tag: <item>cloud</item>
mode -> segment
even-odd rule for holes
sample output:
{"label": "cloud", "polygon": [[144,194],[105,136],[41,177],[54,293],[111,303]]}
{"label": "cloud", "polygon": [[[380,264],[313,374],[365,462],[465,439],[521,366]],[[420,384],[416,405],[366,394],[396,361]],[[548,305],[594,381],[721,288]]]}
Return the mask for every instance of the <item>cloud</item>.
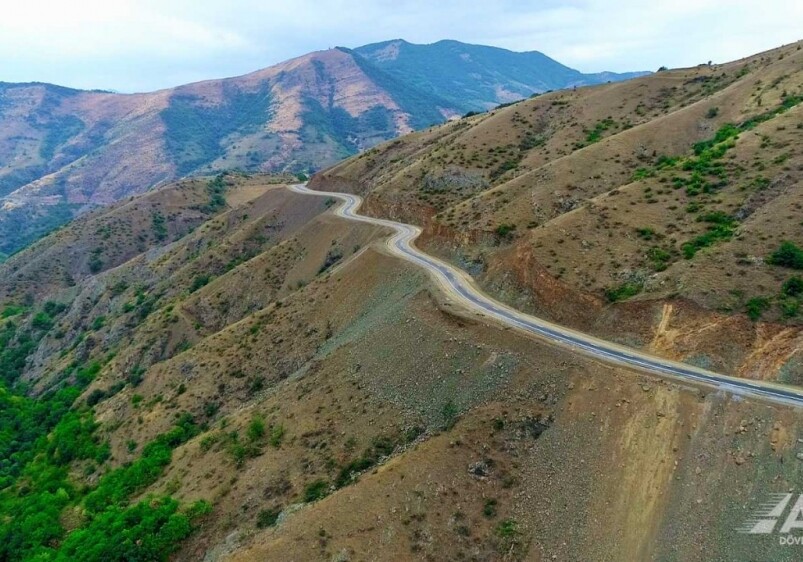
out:
{"label": "cloud", "polygon": [[432,42],[445,38],[500,46],[516,50],[539,50],[564,63],[584,71],[654,69],[661,65],[686,66],[709,60],[724,61],[797,40],[803,18],[803,3],[796,0],[764,0],[758,10],[754,0],[675,0],[661,4],[639,0],[499,1],[411,0],[307,0],[283,1],[231,0],[225,3],[208,0],[85,0],[69,3],[53,0],[27,0],[6,11],[0,21],[0,80],[15,81],[41,80],[80,87],[110,88],[126,91],[142,91],[175,85],[183,82],[245,73],[307,52],[339,45],[354,47],[366,43],[401,37],[414,42]]}

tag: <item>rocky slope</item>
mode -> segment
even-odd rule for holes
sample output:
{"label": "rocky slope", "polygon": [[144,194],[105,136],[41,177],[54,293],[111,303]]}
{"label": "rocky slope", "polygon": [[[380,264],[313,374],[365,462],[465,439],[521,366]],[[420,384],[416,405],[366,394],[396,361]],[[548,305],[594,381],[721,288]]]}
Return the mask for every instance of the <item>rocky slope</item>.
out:
{"label": "rocky slope", "polygon": [[446,75],[441,45],[417,46],[406,44],[402,52],[415,48],[415,58],[400,57],[403,68],[388,64],[388,56],[380,61],[373,47],[355,51],[341,48],[313,53],[243,76],[202,82],[152,93],[124,95],[97,91],[79,91],[47,84],[0,84],[0,252],[8,255],[80,212],[146,191],[153,186],[185,176],[227,169],[298,172],[321,168],[375,144],[476,109],[495,105],[547,89],[624,78],[628,75],[583,75],[537,53],[517,54],[500,49],[450,43],[452,56],[484,54],[481,73],[472,65],[456,66]]}

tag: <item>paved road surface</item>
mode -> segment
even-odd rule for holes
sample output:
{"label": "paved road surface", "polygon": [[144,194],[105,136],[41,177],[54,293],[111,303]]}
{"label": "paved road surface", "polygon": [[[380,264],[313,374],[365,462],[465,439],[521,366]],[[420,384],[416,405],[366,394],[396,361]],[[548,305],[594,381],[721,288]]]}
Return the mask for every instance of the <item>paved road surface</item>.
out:
{"label": "paved road surface", "polygon": [[776,403],[803,407],[803,390],[774,383],[744,379],[723,375],[683,363],[654,356],[582,333],[518,311],[493,299],[482,292],[467,273],[417,249],[412,243],[422,231],[417,226],[359,215],[357,211],[362,203],[362,198],[353,194],[329,192],[316,192],[301,184],[288,187],[293,191],[303,194],[336,198],[345,202],[334,212],[345,219],[387,227],[395,232],[386,242],[391,253],[427,269],[451,299],[484,317],[607,362],[623,365],[666,378],[678,379],[717,388],[741,396],[757,398]]}

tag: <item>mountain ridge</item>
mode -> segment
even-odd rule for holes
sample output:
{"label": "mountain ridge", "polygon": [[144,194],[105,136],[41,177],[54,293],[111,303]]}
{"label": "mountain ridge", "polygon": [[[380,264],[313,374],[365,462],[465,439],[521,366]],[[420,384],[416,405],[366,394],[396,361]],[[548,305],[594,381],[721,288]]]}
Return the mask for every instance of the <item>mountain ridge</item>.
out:
{"label": "mountain ridge", "polygon": [[[382,141],[450,119],[471,110],[510,101],[511,96],[525,97],[545,85],[520,83],[507,74],[484,72],[475,88],[467,69],[444,80],[442,64],[425,65],[427,51],[443,62],[442,45],[431,47],[404,43],[415,49],[417,59],[404,67],[427,66],[415,75],[415,84],[396,69],[376,64],[365,50],[340,48],[313,52],[236,77],[205,80],[153,92],[124,94],[96,90],[88,91],[36,82],[0,84],[0,252],[10,254],[75,215],[182,177],[231,169],[268,172],[317,170]],[[503,65],[514,53],[500,49],[448,42],[465,50],[489,49],[501,57],[495,64]],[[573,81],[579,76],[569,69]],[[488,85],[495,79],[498,87]]]}

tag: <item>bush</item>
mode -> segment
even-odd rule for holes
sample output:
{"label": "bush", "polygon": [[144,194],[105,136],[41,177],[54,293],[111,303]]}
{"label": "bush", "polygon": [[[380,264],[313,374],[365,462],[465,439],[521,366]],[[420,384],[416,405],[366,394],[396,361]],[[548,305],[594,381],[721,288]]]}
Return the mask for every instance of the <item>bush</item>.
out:
{"label": "bush", "polygon": [[654,229],[649,227],[645,227],[641,228],[636,228],[636,235],[645,240],[651,240],[656,237],[656,233]]}
{"label": "bush", "polygon": [[715,226],[709,228],[707,232],[683,244],[681,248],[685,259],[692,259],[699,250],[711,246],[720,240],[728,240],[733,236],[734,230],[732,224],[715,224]]}
{"label": "bush", "polygon": [[449,430],[453,428],[457,421],[459,413],[458,409],[452,400],[446,402],[442,408],[441,413],[443,420],[443,426],[445,430]]}
{"label": "bush", "polygon": [[356,475],[370,468],[374,465],[374,459],[368,456],[364,456],[349,463],[342,468],[341,469],[335,481],[336,488],[341,488],[351,483],[355,479]]}
{"label": "bush", "polygon": [[502,238],[506,238],[508,239],[512,237],[516,229],[516,225],[503,223],[497,226],[495,230],[496,235]]}
{"label": "bush", "polygon": [[800,310],[800,300],[793,298],[789,298],[780,302],[780,305],[783,317],[787,318],[791,318],[797,316]]}
{"label": "bush", "polygon": [[63,559],[93,562],[136,560],[167,560],[169,554],[178,550],[180,541],[189,536],[192,531],[191,518],[205,514],[209,510],[208,505],[200,502],[189,509],[187,513],[180,513],[178,502],[170,498],[161,498],[140,503],[130,507],[109,509],[91,521],[90,525],[69,534],[59,549]]}
{"label": "bush", "polygon": [[254,418],[250,423],[248,428],[247,435],[250,441],[257,441],[263,438],[265,434],[265,426],[264,421],[260,418]]}
{"label": "bush", "polygon": [[198,290],[205,286],[209,283],[211,279],[211,274],[201,274],[195,277],[189,289],[189,293],[193,293]]}
{"label": "bush", "polygon": [[746,302],[745,310],[749,318],[754,321],[758,321],[766,310],[770,307],[770,300],[765,297],[755,297]]}
{"label": "bush", "polygon": [[86,403],[90,407],[97,404],[105,398],[106,398],[106,392],[101,389],[95,389],[87,396]]}
{"label": "bush", "polygon": [[606,289],[605,293],[606,297],[609,302],[616,302],[624,300],[640,293],[643,287],[640,283],[630,282],[618,286]]}
{"label": "bush", "polygon": [[803,269],[803,251],[796,245],[789,241],[784,241],[777,250],[772,253],[767,260],[769,264],[798,270]]}
{"label": "bush", "polygon": [[53,321],[51,317],[46,312],[42,311],[35,315],[33,319],[31,324],[33,328],[47,332],[53,325]]}
{"label": "bush", "polygon": [[803,293],[803,279],[799,276],[795,276],[790,278],[783,283],[782,290],[783,294],[790,296],[797,296]]}
{"label": "bush", "polygon": [[272,509],[268,509],[262,510],[258,513],[256,523],[257,528],[261,528],[260,529],[273,526],[276,522],[282,510],[278,508],[274,508]]}
{"label": "bush", "polygon": [[155,237],[158,241],[162,241],[166,239],[168,235],[165,218],[162,214],[157,211],[152,214],[152,227]]}
{"label": "bush", "polygon": [[314,481],[306,486],[304,492],[303,501],[309,503],[322,499],[328,495],[329,485],[325,480],[320,479]]}
{"label": "bush", "polygon": [[512,538],[518,534],[518,525],[516,521],[512,519],[505,519],[499,523],[496,529],[497,535],[502,538]]}
{"label": "bush", "polygon": [[97,273],[101,271],[104,265],[102,260],[100,257],[101,250],[98,248],[93,250],[90,256],[88,264],[89,269],[91,273]]}

